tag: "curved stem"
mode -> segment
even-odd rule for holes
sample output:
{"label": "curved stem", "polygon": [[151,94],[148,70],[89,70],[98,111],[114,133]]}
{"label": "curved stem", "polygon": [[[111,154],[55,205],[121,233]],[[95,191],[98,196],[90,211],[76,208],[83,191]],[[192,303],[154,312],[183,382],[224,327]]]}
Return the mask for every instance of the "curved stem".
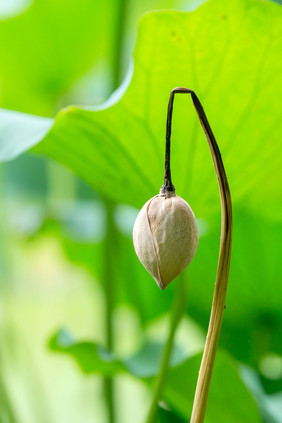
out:
{"label": "curved stem", "polygon": [[182,277],[180,277],[178,291],[176,294],[171,315],[170,328],[167,341],[165,347],[161,362],[160,371],[155,381],[153,397],[146,423],[155,423],[157,417],[158,411],[158,403],[161,397],[162,393],[165,383],[169,366],[170,359],[174,340],[177,328],[185,309],[186,301],[186,291],[185,282],[182,275]]}
{"label": "curved stem", "polygon": [[174,94],[172,90],[168,106],[167,118],[166,129],[166,140],[165,161],[165,169],[164,180],[164,184],[161,189],[161,190],[166,191],[175,191],[175,187],[173,186],[171,178],[170,161],[170,149],[171,127],[172,114],[173,104]]}
{"label": "curved stem", "polygon": [[230,265],[232,236],[232,210],[231,197],[228,183],[219,148],[202,106],[194,91],[187,88],[177,87],[171,91],[168,107],[167,124],[166,151],[165,186],[171,184],[170,167],[170,147],[171,123],[174,97],[176,93],[186,93],[190,94],[200,122],[206,136],[211,153],[218,182],[221,202],[221,233],[219,258],[212,307],[207,337],[200,369],[194,400],[192,414],[190,423],[202,423],[204,419],[212,374],[219,338],[225,305]]}

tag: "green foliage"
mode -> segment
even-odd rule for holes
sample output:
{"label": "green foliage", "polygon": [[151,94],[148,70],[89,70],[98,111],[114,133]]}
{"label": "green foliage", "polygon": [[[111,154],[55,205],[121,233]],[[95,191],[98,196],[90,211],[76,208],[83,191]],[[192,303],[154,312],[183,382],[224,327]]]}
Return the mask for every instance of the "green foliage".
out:
{"label": "green foliage", "polygon": [[[112,375],[127,372],[139,378],[143,379],[156,376],[159,370],[159,364],[163,350],[164,345],[156,342],[146,342],[141,349],[131,356],[126,358],[122,358],[118,357],[100,345],[90,342],[76,342],[67,331],[63,330],[53,336],[49,343],[50,348],[55,351],[67,354],[74,358],[85,373]],[[172,354],[170,362],[172,367],[182,362],[185,358],[180,349],[176,346]]]}
{"label": "green foliage", "polygon": [[51,128],[53,121],[52,119],[36,117],[31,115],[27,115],[7,110],[0,110],[0,151],[1,157],[5,160],[11,160],[18,156],[37,143],[39,139],[45,135],[47,131]]}
{"label": "green foliage", "polygon": [[[193,87],[203,101],[223,153],[234,203],[250,209],[256,208],[256,213],[278,217],[281,198],[277,193],[280,189],[280,168],[281,148],[279,144],[281,84],[278,80],[282,65],[279,54],[281,50],[281,9],[273,4],[250,0],[246,2],[229,2],[225,11],[217,6],[218,1],[212,1],[189,14],[169,12],[147,15],[141,22],[134,57],[134,74],[128,89],[121,99],[117,98],[100,110],[86,110],[70,107],[59,114],[52,129],[36,149],[66,164],[103,194],[138,207],[157,192],[162,182],[164,123],[167,99],[171,86],[180,85]],[[229,301],[222,338],[223,343],[237,357],[248,362],[256,363],[259,356],[270,348],[281,353],[279,338],[282,322],[276,283],[278,276],[278,245],[281,228],[279,224],[271,224],[252,215],[241,215],[239,211],[235,216],[234,241],[230,283]],[[175,122],[173,126],[173,164],[173,179],[179,193],[190,202],[197,216],[207,216],[218,207],[217,187],[207,147],[188,98],[176,99]],[[211,228],[211,233],[203,239],[195,260],[191,267],[193,288],[191,292],[190,313],[205,325],[207,322],[217,259],[218,228]],[[123,280],[129,279],[127,298],[136,304],[141,312],[153,317],[168,306],[154,308],[156,291],[150,288],[151,281],[143,270],[136,272],[134,250],[127,245],[125,258],[128,268]],[[42,132],[51,121],[38,121],[40,133],[35,141],[26,132],[15,132],[16,139],[9,133],[9,150],[2,152],[5,158],[11,157],[13,151],[29,148],[32,142],[39,142]],[[144,281],[140,295],[130,295],[130,281],[134,273],[136,279],[135,290],[140,286],[139,278]],[[269,333],[262,343],[256,338],[257,349],[253,350],[248,340],[258,333]],[[151,302],[146,297],[142,304],[142,292],[152,292]],[[195,37],[200,22],[206,29]],[[209,281],[205,297],[201,287]],[[4,131],[2,144],[6,149],[7,143]],[[26,119],[27,129],[32,128],[31,123]],[[14,117],[26,121],[20,114]],[[265,82],[264,89],[258,88]],[[269,236],[272,241],[268,247]]]}
{"label": "green foliage", "polygon": [[[282,227],[280,222],[271,222],[235,207],[234,212],[235,217],[234,224],[232,257],[229,285],[220,343],[238,359],[256,366],[260,357],[268,351],[276,352],[282,354],[281,336],[282,324],[281,300],[282,292],[281,284],[276,284],[280,277],[280,267],[279,246],[282,235]],[[190,291],[189,314],[204,326],[208,323],[210,304],[213,292],[213,279],[216,272],[220,226],[220,216],[218,215],[210,225],[209,233],[201,239],[196,258],[190,270],[191,286]],[[205,286],[205,292],[203,295],[203,286]]]}
{"label": "green foliage", "polygon": [[[195,90],[203,104],[220,147],[230,184],[234,208],[234,238],[229,290],[220,343],[236,359],[258,368],[260,358],[269,351],[282,355],[281,337],[282,323],[280,274],[281,206],[281,122],[282,20],[281,7],[271,2],[256,0],[211,0],[191,13],[165,12],[148,14],[141,19],[134,55],[134,64],[123,85],[104,105],[97,107],[70,106],[61,110],[54,120],[0,109],[0,160],[10,160],[31,149],[64,164],[105,197],[140,208],[162,186],[166,108],[170,90],[176,86],[186,86]],[[78,15],[75,1],[47,2],[36,0],[26,12],[0,24],[1,50],[0,54],[1,106],[52,117],[59,104],[67,104],[67,92],[78,78],[88,72],[98,72],[103,57],[107,65],[115,60],[110,56],[115,48],[113,23],[108,12],[115,2],[108,0],[105,4],[84,0]],[[178,193],[190,203],[197,217],[204,218],[207,229],[201,238],[196,258],[190,267],[188,313],[205,328],[207,327],[217,263],[220,223],[218,190],[209,151],[189,97],[179,95],[176,99],[172,135],[172,177]],[[157,374],[163,345],[158,343],[148,343],[132,357],[119,357],[95,342],[76,342],[64,331],[53,336],[50,342],[51,349],[74,357],[84,373],[112,376],[129,374],[151,386],[153,376]],[[120,233],[114,257],[115,304],[128,304],[137,310],[144,326],[170,308],[177,282],[161,293],[137,260],[129,237]],[[236,422],[261,422],[252,396],[243,383],[235,361],[222,351],[217,358],[206,419],[207,423]],[[163,399],[173,411],[160,409],[160,422],[180,422],[191,409],[200,357],[185,358],[176,345],[166,390]],[[70,237],[63,231],[57,232],[69,260],[87,269],[95,279],[102,280],[105,240]],[[271,421],[271,412],[267,411],[266,421]],[[114,76],[105,75],[109,82]],[[78,225],[77,231],[83,232],[82,227]]]}
{"label": "green foliage", "polygon": [[[78,77],[98,66],[104,66],[109,63],[111,50],[113,49],[112,41],[115,15],[111,11],[115,10],[115,1],[109,0],[102,3],[90,0],[81,1],[78,13],[76,0],[35,0],[25,12],[13,18],[1,22],[0,29],[1,49],[0,54],[1,104],[6,107],[36,114],[52,115],[59,99],[70,87]],[[18,95],[24,98],[19,100]]]}
{"label": "green foliage", "polygon": [[[83,371],[87,374],[91,373],[109,375],[120,373],[128,373],[143,380],[147,384],[152,385],[152,377],[157,375],[163,346],[156,343],[146,343],[142,349],[130,357],[124,358],[118,358],[102,347],[90,342],[83,342],[77,343],[63,330],[57,334],[51,339],[50,346],[52,350],[70,355],[75,359]],[[227,421],[234,423],[240,421],[256,423],[261,421],[257,407],[253,398],[241,379],[236,363],[225,353],[219,352],[216,361],[210,395],[210,404],[207,411],[206,423],[214,422],[223,423]],[[186,419],[188,410],[191,410],[196,382],[202,354],[186,359],[180,351],[175,347],[170,362],[171,369],[169,374],[163,399],[170,405],[175,412]],[[165,422],[166,413],[162,411],[162,418]]]}
{"label": "green foliage", "polygon": [[54,351],[66,353],[76,358],[81,368],[86,374],[93,373],[103,374],[108,376],[125,370],[122,362],[115,358],[111,352],[100,346],[90,342],[84,342],[76,343],[67,331],[61,331],[52,337],[49,343],[49,347]]}
{"label": "green foliage", "polygon": [[[140,207],[145,201],[157,192],[162,183],[163,163],[163,144],[167,101],[170,90],[176,85],[192,87],[201,99],[220,145],[231,187],[234,202],[240,202],[253,209],[275,217],[280,213],[277,191],[281,189],[278,177],[281,173],[280,160],[280,101],[282,89],[279,77],[282,65],[279,54],[282,48],[281,31],[281,9],[277,5],[256,0],[240,1],[230,1],[223,11],[220,0],[212,0],[191,13],[164,12],[144,16],[139,27],[139,34],[134,55],[134,73],[129,87],[123,96],[118,95],[99,110],[85,110],[72,106],[59,113],[54,126],[36,149],[71,167],[75,172],[100,192],[116,200]],[[177,188],[177,192],[189,201],[198,216],[203,216],[218,208],[217,188],[207,147],[199,124],[188,98],[178,98],[175,107],[177,111],[173,129],[173,180]],[[30,148],[30,141],[22,137],[23,148]],[[37,143],[42,138],[39,133]]]}
{"label": "green foliage", "polygon": [[162,423],[184,423],[184,420],[180,419],[177,415],[173,414],[171,411],[161,407],[159,407],[159,422]]}
{"label": "green foliage", "polygon": [[[185,10],[194,8],[204,0],[135,0],[131,6],[129,0],[106,0],[102,2],[90,0],[83,0],[79,4],[74,0],[1,0],[0,11],[0,37],[1,41],[0,62],[0,78],[1,82],[0,103],[2,107],[40,115],[52,116],[62,104],[68,104],[70,98],[75,98],[79,102],[85,97],[91,104],[101,102],[110,93],[117,82],[115,74],[119,73],[118,66],[120,51],[125,37],[129,47],[124,48],[123,54],[126,58],[123,68],[128,66],[128,59],[135,37],[137,21],[143,13],[154,10],[167,8],[171,9],[181,7]],[[5,10],[11,12],[5,14]]]}
{"label": "green foliage", "polygon": [[[205,422],[210,423],[212,422],[223,423],[227,421],[231,423],[236,423],[240,421],[247,422],[261,422],[258,410],[254,400],[239,376],[237,365],[234,361],[228,354],[218,351],[212,380],[209,400],[209,404],[206,414]],[[182,414],[184,418],[187,414],[187,410],[191,410],[198,373],[201,360],[201,354],[191,358],[176,368],[171,370],[168,379],[165,392],[165,398],[169,404],[176,410]]]}

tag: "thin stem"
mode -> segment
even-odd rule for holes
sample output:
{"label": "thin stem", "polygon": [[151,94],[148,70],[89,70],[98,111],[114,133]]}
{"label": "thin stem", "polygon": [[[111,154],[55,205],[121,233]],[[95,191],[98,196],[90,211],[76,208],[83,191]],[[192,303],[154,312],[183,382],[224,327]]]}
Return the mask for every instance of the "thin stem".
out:
{"label": "thin stem", "polygon": [[[111,352],[113,348],[113,324],[114,294],[113,272],[114,266],[114,254],[113,249],[116,244],[115,241],[115,229],[113,216],[114,204],[108,200],[105,200],[106,210],[107,215],[106,230],[104,257],[104,272],[103,277],[105,293],[106,319],[106,346]],[[105,377],[104,382],[105,392],[105,396],[107,404],[108,414],[108,419],[109,423],[114,423],[115,419],[114,404],[114,393],[113,380],[109,377]]]}
{"label": "thin stem", "polygon": [[218,182],[221,202],[221,233],[219,258],[212,307],[208,331],[194,399],[192,414],[190,423],[202,423],[204,419],[213,369],[220,333],[225,305],[230,265],[232,237],[232,210],[231,197],[228,183],[219,148],[202,106],[194,91],[186,88],[177,87],[171,91],[168,108],[167,131],[168,136],[166,144],[170,150],[171,119],[173,108],[174,95],[177,93],[186,93],[190,94],[200,122],[206,136],[211,153]]}
{"label": "thin stem", "polygon": [[[113,216],[114,203],[105,198],[105,203],[107,211],[107,229],[105,250],[104,261],[104,279],[106,308],[106,336],[107,348],[111,351],[113,348],[113,324],[114,298],[114,281],[113,277],[114,259],[114,245],[117,250],[117,240]],[[114,40],[113,51],[113,90],[117,89],[121,81],[122,49],[126,21],[127,9],[127,0],[119,0],[117,3],[117,11],[116,28]],[[112,377],[105,377],[104,380],[105,395],[107,404],[108,414],[108,423],[115,423],[114,387],[114,382]]]}
{"label": "thin stem", "polygon": [[163,191],[175,191],[175,187],[173,186],[171,178],[170,159],[170,149],[171,127],[172,111],[173,107],[173,98],[174,94],[172,95],[171,93],[170,100],[168,106],[167,118],[166,129],[166,140],[165,161],[165,167],[164,180],[164,184],[161,189]]}
{"label": "thin stem", "polygon": [[103,277],[105,289],[106,299],[106,343],[109,350],[113,350],[113,335],[112,318],[112,314],[114,302],[114,286],[113,281],[114,265],[113,261],[114,259],[113,255],[114,255],[113,249],[116,241],[115,232],[114,220],[113,216],[114,208],[114,204],[109,200],[105,200],[106,208],[106,235],[105,239],[104,268],[104,277]]}
{"label": "thin stem", "polygon": [[177,328],[185,309],[186,301],[186,291],[185,282],[182,275],[179,281],[179,286],[175,298],[171,315],[170,328],[164,352],[162,358],[160,369],[158,376],[155,382],[152,401],[146,423],[155,423],[157,418],[158,410],[158,403],[161,397],[167,376],[172,349]]}

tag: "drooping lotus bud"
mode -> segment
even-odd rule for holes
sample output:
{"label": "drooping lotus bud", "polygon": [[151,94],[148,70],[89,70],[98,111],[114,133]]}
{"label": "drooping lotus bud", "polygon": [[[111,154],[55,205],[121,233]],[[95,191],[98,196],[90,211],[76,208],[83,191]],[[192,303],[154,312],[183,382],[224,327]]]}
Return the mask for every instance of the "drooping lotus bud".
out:
{"label": "drooping lotus bud", "polygon": [[187,202],[173,192],[161,191],[161,194],[156,196],[151,199],[143,206],[138,215],[133,228],[133,241],[136,253],[139,259],[143,265],[153,277],[162,290],[186,268],[192,260],[196,252],[199,238],[199,233],[195,217],[191,208]]}
{"label": "drooping lotus bud", "polygon": [[[178,93],[185,93],[191,95],[192,101],[205,134],[211,153],[218,182],[221,202],[221,232],[218,265],[211,313],[208,331],[195,394],[190,423],[203,422],[204,420],[210,385],[223,317],[230,267],[232,239],[232,204],[229,186],[219,148],[201,103],[193,90],[182,87],[176,87],[171,92],[168,105],[166,133],[166,148],[164,184],[161,189],[161,193],[151,199],[144,205],[136,219],[133,231],[134,246],[139,259],[156,280],[161,289],[165,288],[191,261],[196,251],[198,242],[198,231],[194,215],[189,205],[179,197],[175,197],[175,189],[171,181],[170,164],[170,148],[171,124],[174,96]],[[160,396],[163,377],[166,373],[176,328],[184,307],[177,300],[172,315],[171,325],[165,353],[161,363],[159,382],[156,386],[154,400],[150,409],[148,421],[152,421],[156,418],[157,400]],[[178,292],[182,296],[182,290]]]}
{"label": "drooping lotus bud", "polygon": [[[133,230],[133,241],[136,253],[143,266],[146,268],[156,281],[159,287],[164,290],[169,283],[181,273],[182,273],[192,260],[196,252],[199,238],[199,232],[194,214],[188,203],[180,197],[175,195],[175,188],[171,181],[170,157],[171,120],[172,118],[173,102],[175,93],[184,92],[191,93],[193,101],[198,102],[194,92],[188,89],[179,87],[172,90],[170,96],[168,105],[166,129],[165,167],[164,178],[164,183],[160,190],[160,194],[155,196],[146,203],[140,211],[135,222]],[[197,112],[200,107],[197,102]],[[207,125],[200,120],[204,127]],[[208,129],[208,136],[212,130]]]}

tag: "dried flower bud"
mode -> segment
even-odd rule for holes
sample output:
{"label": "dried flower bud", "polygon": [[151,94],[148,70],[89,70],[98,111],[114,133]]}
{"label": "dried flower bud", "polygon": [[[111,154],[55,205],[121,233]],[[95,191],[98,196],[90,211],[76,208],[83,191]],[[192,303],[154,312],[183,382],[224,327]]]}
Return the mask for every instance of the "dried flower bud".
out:
{"label": "dried flower bud", "polygon": [[197,250],[199,236],[199,232],[194,214],[188,203],[180,197],[175,195],[174,193],[161,195],[162,193],[151,199],[143,206],[138,215],[133,228],[133,241],[136,253],[142,264],[154,278],[159,286],[162,290],[185,269],[192,260]]}

